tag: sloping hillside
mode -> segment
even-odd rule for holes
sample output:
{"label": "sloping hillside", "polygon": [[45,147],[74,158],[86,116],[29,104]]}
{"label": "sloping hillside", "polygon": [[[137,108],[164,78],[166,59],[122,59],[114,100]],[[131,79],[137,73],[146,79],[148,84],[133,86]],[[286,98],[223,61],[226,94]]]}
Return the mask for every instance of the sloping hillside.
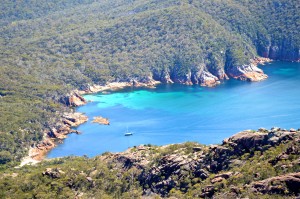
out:
{"label": "sloping hillside", "polygon": [[166,83],[173,82],[187,84],[195,84],[212,86],[227,78],[237,78],[245,80],[260,80],[266,77],[259,69],[249,63],[257,55],[281,60],[296,61],[300,58],[299,46],[299,4],[297,0],[234,1],[230,0],[223,1],[169,0],[160,1],[154,0],[78,1],[29,1],[5,1],[1,3],[0,38],[0,139],[4,141],[0,145],[1,152],[5,163],[17,160],[25,154],[29,146],[37,143],[51,127],[55,126],[64,111],[71,111],[61,102],[61,98],[74,89],[84,89],[90,85],[118,81],[136,81],[147,82],[153,79]]}
{"label": "sloping hillside", "polygon": [[286,130],[278,128],[274,128],[270,130],[262,129],[255,131],[243,131],[223,141],[223,145],[206,146],[191,142],[160,147],[148,145],[131,148],[124,152],[115,154],[107,153],[91,159],[84,157],[67,157],[43,162],[35,166],[27,166],[17,169],[9,169],[0,172],[0,198],[7,198],[143,198],[193,198],[218,198],[222,199],[249,198],[295,198],[300,192],[300,168],[299,163],[300,147],[299,142],[300,130]]}

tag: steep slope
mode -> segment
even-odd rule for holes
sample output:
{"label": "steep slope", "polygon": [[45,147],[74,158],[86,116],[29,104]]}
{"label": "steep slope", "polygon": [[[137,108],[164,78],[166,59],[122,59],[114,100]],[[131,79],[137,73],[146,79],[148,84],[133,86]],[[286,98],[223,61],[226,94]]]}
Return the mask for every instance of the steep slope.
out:
{"label": "steep slope", "polygon": [[214,1],[193,1],[193,4],[198,8],[211,15],[211,16],[225,27],[249,38],[251,42],[255,45],[257,52],[260,56],[276,59],[294,61],[299,60],[299,47],[300,43],[299,34],[300,17],[298,12],[300,5],[298,1],[294,0],[290,1],[286,0],[276,0],[250,1],[246,0],[240,1],[233,1],[229,3],[224,1],[212,0]]}
{"label": "steep slope", "polygon": [[[10,26],[3,32],[10,40],[16,42],[20,39],[27,38],[23,44],[23,50],[18,47],[22,54],[28,53],[27,45],[31,47],[30,53],[41,54],[45,56],[54,56],[59,64],[63,64],[65,60],[57,60],[57,56],[68,60],[67,64],[73,69],[86,76],[96,83],[107,80],[114,81],[127,81],[132,78],[141,79],[152,75],[159,80],[165,81],[161,75],[171,76],[172,81],[186,83],[201,83],[198,76],[205,70],[207,72],[212,71],[213,75],[220,79],[224,79],[225,73],[224,68],[227,56],[234,61],[229,67],[235,67],[245,64],[249,64],[249,60],[255,56],[255,50],[245,43],[239,35],[232,35],[210,16],[189,5],[177,5],[161,9],[139,12],[125,16],[120,16],[116,19],[109,19],[103,22],[103,18],[95,19],[91,24],[73,23],[68,22],[74,20],[73,17],[63,19],[62,23],[55,23],[56,17],[47,24],[40,20],[33,20],[30,26],[25,25]],[[63,25],[63,30],[57,31]],[[46,65],[53,63],[46,61]]]}
{"label": "steep slope", "polygon": [[0,30],[0,138],[5,142],[1,142],[0,149],[8,160],[19,160],[31,145],[35,144],[58,123],[64,112],[71,112],[62,102],[66,102],[65,96],[75,89],[85,89],[90,85],[118,81],[134,81],[148,82],[154,79],[166,83],[172,82],[208,86],[216,85],[228,77],[251,81],[265,79],[263,72],[250,62],[258,55],[275,59],[294,61],[299,60],[299,4],[297,0],[234,1],[230,0],[223,1],[217,0],[207,1],[185,0],[137,0],[95,1],[85,0],[71,1],[67,0],[31,1],[3,1],[1,5]]}

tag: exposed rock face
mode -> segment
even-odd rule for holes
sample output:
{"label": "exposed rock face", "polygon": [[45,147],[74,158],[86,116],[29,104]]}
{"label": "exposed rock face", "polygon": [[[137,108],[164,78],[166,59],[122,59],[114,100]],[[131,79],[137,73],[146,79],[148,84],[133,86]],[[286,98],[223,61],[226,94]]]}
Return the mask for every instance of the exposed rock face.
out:
{"label": "exposed rock face", "polygon": [[156,70],[154,70],[153,73],[154,78],[159,81],[165,84],[175,83],[173,81],[173,79],[172,81],[170,75],[169,71],[163,70],[160,72]]}
{"label": "exposed rock face", "polygon": [[149,151],[150,148],[148,147],[137,147],[137,150],[133,152],[130,149],[124,152],[120,153],[113,154],[109,153],[108,155],[98,157],[103,161],[114,162],[122,168],[127,169],[131,169],[129,168],[135,167],[140,169],[144,169],[149,162],[148,157],[144,155],[143,151],[145,150]]}
{"label": "exposed rock face", "polygon": [[74,127],[86,122],[88,119],[88,117],[81,113],[65,113],[62,117],[62,122],[57,124],[57,126],[56,127],[51,129],[52,130],[48,132],[48,136],[51,138],[62,139],[66,138],[66,135],[74,132],[76,133],[80,133],[77,131],[72,129],[71,127]]}
{"label": "exposed rock face", "polygon": [[192,80],[193,84],[198,85],[210,87],[216,86],[216,85],[220,84],[220,80],[229,79],[227,75],[225,73],[223,69],[216,69],[209,71],[208,70],[204,65],[201,70],[201,68],[196,71],[192,74]]}
{"label": "exposed rock face", "polygon": [[[46,153],[52,149],[56,146],[54,142],[50,139],[48,138],[46,138],[34,147],[30,149],[29,153],[29,157],[25,158],[26,159],[32,159],[27,162],[29,163],[42,160]],[[26,165],[24,164],[20,163],[22,164],[20,165]]]}
{"label": "exposed rock face", "polygon": [[[276,60],[295,61],[300,61],[300,49],[292,46],[291,42],[285,39],[281,44],[270,44],[272,42],[266,42],[270,45],[262,46],[258,47],[258,53],[264,57]],[[291,49],[287,51],[286,49]]]}
{"label": "exposed rock face", "polygon": [[213,145],[209,147],[210,153],[205,159],[206,166],[211,173],[216,173],[222,170],[223,170],[227,169],[230,162],[230,160],[229,162],[231,156],[234,155],[234,152],[230,149],[224,146],[217,145]]}
{"label": "exposed rock face", "polygon": [[45,140],[41,142],[42,143],[37,144],[36,148],[40,150],[48,150],[52,149],[55,145],[52,140],[48,139]]}
{"label": "exposed rock face", "polygon": [[108,119],[107,118],[99,117],[101,116],[97,117],[94,117],[94,121],[93,119],[92,123],[97,123],[105,125],[109,125],[110,123]]}
{"label": "exposed rock face", "polygon": [[133,79],[129,82],[132,82],[132,86],[135,87],[142,87],[151,88],[155,88],[156,85],[162,82],[156,81],[154,80],[152,76],[153,75],[148,75],[150,76],[140,78],[138,79]]}
{"label": "exposed rock face", "polygon": [[260,64],[261,65],[265,65],[263,64],[271,62],[273,61],[269,58],[263,57],[255,57],[254,59],[250,60],[252,64],[256,65],[256,66]]}
{"label": "exposed rock face", "polygon": [[85,90],[81,91],[78,92],[81,94],[94,93],[108,91],[113,91],[122,89],[126,87],[140,87],[155,88],[156,85],[162,83],[159,81],[157,81],[152,78],[152,76],[147,76],[149,77],[144,77],[137,79],[129,79],[125,81],[119,82],[114,82],[108,83],[105,85],[89,85]]}
{"label": "exposed rock face", "polygon": [[229,79],[229,77],[245,81],[261,81],[269,77],[265,74],[264,74],[262,70],[257,67],[258,64],[263,64],[272,60],[268,58],[259,57],[255,57],[255,58],[251,60],[250,59],[251,63],[247,65],[237,66],[231,66],[227,68],[225,74],[224,68],[220,66],[214,67],[209,66],[204,64],[199,64],[198,66],[194,66],[185,70],[189,72],[182,72],[180,67],[171,68],[160,71],[154,70],[153,73],[155,79],[160,81],[163,83],[176,83],[188,85],[198,85],[210,87],[220,84],[220,81],[223,80]]}
{"label": "exposed rock face", "polygon": [[215,187],[213,185],[210,185],[206,186],[206,187],[202,189],[202,194],[201,192],[200,197],[205,198],[210,198],[214,195],[215,191]]}
{"label": "exposed rock face", "polygon": [[61,170],[62,169],[57,168],[51,169],[53,168],[47,168],[46,171],[45,171],[41,174],[44,176],[49,176],[51,178],[60,178],[62,174],[64,174],[66,173]]}
{"label": "exposed rock face", "polygon": [[75,112],[77,113],[65,113],[63,116],[63,122],[67,125],[71,127],[74,127],[86,122],[88,119],[89,118],[82,113]]}
{"label": "exposed rock face", "polygon": [[297,133],[280,129],[281,128],[273,128],[269,131],[255,131],[247,130],[239,133],[223,141],[223,145],[227,145],[231,146],[234,150],[235,152],[240,154],[245,152],[249,152],[251,149],[260,150],[265,150],[269,147],[280,144],[282,142],[288,140],[292,140],[293,138]]}
{"label": "exposed rock face", "polygon": [[256,192],[260,192],[264,194],[283,194],[286,192],[295,194],[299,194],[300,192],[300,172],[296,173],[291,173],[284,175],[279,176],[266,179],[261,181],[255,182],[251,184],[252,190]]}
{"label": "exposed rock face", "polygon": [[211,178],[211,183],[213,184],[217,182],[221,182],[222,180],[227,179],[233,175],[233,172],[227,172],[225,173],[220,174],[216,175],[212,180]]}
{"label": "exposed rock face", "polygon": [[87,103],[85,99],[76,91],[75,91],[70,94],[62,98],[61,99],[60,101],[64,104],[68,106],[81,106]]}
{"label": "exposed rock face", "polygon": [[257,57],[252,60],[250,64],[246,65],[238,66],[232,66],[226,69],[226,74],[222,67],[213,69],[211,67],[201,64],[197,67],[191,68],[190,71],[185,74],[180,74],[180,72],[173,70],[171,73],[166,70],[162,71],[163,72],[154,71],[154,77],[163,83],[176,83],[188,85],[199,85],[203,86],[212,87],[222,83],[219,81],[229,79],[229,77],[245,81],[262,81],[268,77],[262,70],[257,67],[258,64],[262,64],[272,61],[268,58]]}
{"label": "exposed rock face", "polygon": [[173,82],[176,83],[188,85],[193,85],[191,78],[191,74],[192,74],[190,71],[184,75],[176,75],[173,77],[171,77]]}
{"label": "exposed rock face", "polygon": [[216,71],[216,76],[204,69],[205,65],[195,69],[191,71],[190,71],[183,75],[177,74],[174,70],[172,74],[166,71],[162,71],[161,73],[155,72],[154,73],[154,77],[163,83],[175,83],[189,85],[198,85],[212,87],[217,85],[220,84],[220,79],[228,79],[227,75],[221,70]]}
{"label": "exposed rock face", "polygon": [[[295,142],[289,147],[273,162],[274,166],[278,161],[285,160],[289,154],[300,154],[299,139],[300,130],[292,129],[288,130],[275,127],[270,130],[261,128],[257,131],[245,130],[223,141],[222,145],[201,146],[197,145],[190,148],[188,153],[184,152],[184,148],[180,148],[165,155],[153,154],[151,147],[137,147],[122,153],[112,154],[99,157],[104,161],[118,165],[117,167],[126,170],[136,167],[141,172],[138,178],[141,184],[144,188],[145,194],[156,193],[166,197],[173,188],[179,189],[184,192],[188,190],[190,185],[182,179],[192,180],[196,178],[201,181],[208,179],[211,184],[204,187],[198,197],[212,197],[218,189],[218,184],[223,183],[223,181],[235,176],[237,177],[243,175],[242,173],[225,171],[233,164],[243,164],[244,161],[237,159],[246,153],[250,153],[254,151],[264,151],[271,147],[286,142]],[[254,191],[265,193],[280,193],[286,189],[290,192],[297,193],[296,187],[299,187],[299,173],[296,174],[280,176],[268,179],[251,184]],[[287,187],[285,188],[271,186],[269,182],[280,182],[281,184],[288,183]],[[232,187],[230,194],[236,197],[240,192],[238,187]],[[259,173],[253,175],[259,177]],[[164,146],[160,148],[165,148],[170,146]],[[294,163],[299,165],[299,162]]]}
{"label": "exposed rock face", "polygon": [[70,133],[69,132],[69,130],[68,132],[69,128],[60,127],[58,130],[56,128],[52,128],[48,133],[48,136],[51,138],[63,139],[66,138],[66,134]]}
{"label": "exposed rock face", "polygon": [[[275,158],[269,161],[272,165],[276,165],[278,162],[287,160],[290,155],[299,156],[300,154],[300,139],[295,139],[294,141],[293,139],[293,144],[290,146],[284,151]],[[289,166],[300,165],[300,157],[295,163],[294,161],[292,165],[289,165]],[[296,129],[292,129],[289,131],[293,132],[297,132],[298,131],[293,131]],[[288,166],[284,166],[287,167],[289,167]]]}
{"label": "exposed rock face", "polygon": [[231,78],[237,79],[245,81],[261,81],[267,78],[268,77],[267,75],[263,73],[263,71],[253,64],[248,64],[250,65],[244,65],[236,67],[231,67],[227,72]]}
{"label": "exposed rock face", "polygon": [[229,79],[229,77],[245,81],[260,81],[265,79],[268,77],[261,69],[257,68],[257,64],[263,64],[272,60],[268,58],[257,57],[251,60],[251,64],[247,65],[237,66],[231,67],[225,71],[223,67],[216,68],[212,68],[203,64],[189,68],[185,73],[180,70],[181,67],[173,68],[166,68],[162,70],[153,69],[150,75],[146,76],[130,78],[126,78],[115,82],[108,83],[104,85],[88,85],[84,90],[80,91],[76,91],[61,100],[61,102],[70,106],[79,106],[84,104],[87,102],[79,94],[83,94],[101,92],[109,90],[118,90],[127,87],[140,87],[155,88],[156,85],[160,83],[169,84],[175,83],[189,85],[197,85],[209,87],[214,87],[221,83],[221,80],[225,80]]}
{"label": "exposed rock face", "polygon": [[[103,179],[101,173],[113,171],[117,178],[131,181],[142,186],[143,194],[147,196],[151,197],[157,194],[163,197],[174,197],[183,198],[188,195],[180,195],[185,193],[196,198],[228,198],[255,197],[260,198],[261,194],[281,194],[283,197],[292,198],[300,193],[300,176],[299,169],[300,161],[299,157],[300,153],[300,130],[292,129],[288,130],[275,127],[270,130],[261,128],[257,131],[243,131],[223,141],[223,145],[213,145],[207,146],[194,143],[173,144],[166,146],[156,147],[158,146],[145,145],[132,148],[124,152],[114,154],[107,153],[89,160],[84,158],[81,162],[85,163],[92,162],[86,165],[85,173],[81,168],[75,172],[67,173],[73,177],[65,176],[64,172],[57,168],[44,168],[43,176],[54,181],[62,179],[64,184],[77,191],[78,183],[84,180],[87,184],[82,187],[94,187],[96,191]],[[44,143],[44,145],[51,146],[51,143]],[[69,168],[69,164],[67,164],[64,168]]]}
{"label": "exposed rock face", "polygon": [[[195,172],[197,168],[196,161],[190,158],[187,158],[187,156],[179,156],[175,154],[171,155],[169,155],[162,157],[162,158],[157,166],[150,169],[149,173],[148,173],[144,176],[143,176],[145,184],[148,184],[153,192],[163,194],[161,195],[166,195],[174,186],[178,186],[180,184],[173,177],[172,175],[174,174],[180,178],[188,177],[187,176],[188,172]],[[200,177],[201,173],[205,173],[205,171],[202,172],[200,171],[197,173]]]}
{"label": "exposed rock face", "polygon": [[213,74],[220,80],[228,80],[229,78],[226,73],[225,73],[223,69],[219,69],[215,71],[214,70],[212,74]]}
{"label": "exposed rock face", "polygon": [[74,133],[80,133],[76,130],[75,130],[71,128],[79,125],[87,121],[88,117],[81,113],[65,113],[62,117],[61,121],[54,127],[49,130],[51,131],[45,132],[45,138],[38,144],[32,148],[30,150],[29,157],[33,160],[42,160],[45,155],[52,149],[57,145],[53,142],[55,141],[62,142],[63,139],[65,139],[67,134]]}
{"label": "exposed rock face", "polygon": [[218,78],[210,73],[205,71],[204,70],[201,74],[199,79],[201,83],[199,84],[202,86],[212,87],[217,85],[221,83],[220,82]]}

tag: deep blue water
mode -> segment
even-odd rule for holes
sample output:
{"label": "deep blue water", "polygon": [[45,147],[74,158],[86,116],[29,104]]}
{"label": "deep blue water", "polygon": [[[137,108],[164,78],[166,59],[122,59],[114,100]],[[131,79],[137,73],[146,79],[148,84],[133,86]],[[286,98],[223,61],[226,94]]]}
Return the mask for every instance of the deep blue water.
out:
{"label": "deep blue water", "polygon": [[[266,81],[258,82],[243,82],[235,80],[229,80],[214,88],[206,88],[198,86],[170,85],[160,85],[155,89],[133,89],[129,88],[124,90],[107,94],[100,94],[86,95],[85,99],[94,101],[77,109],[78,112],[83,112],[89,117],[89,121],[77,128],[82,134],[78,135],[72,134],[48,154],[49,158],[73,155],[86,155],[91,157],[107,151],[114,152],[123,151],[132,146],[149,143],[159,145],[189,141],[195,141],[205,144],[221,143],[223,139],[245,129],[257,129],[261,127],[269,128],[276,126],[287,128],[300,128],[300,63],[275,62],[261,67],[269,77]],[[111,125],[107,126],[91,123],[94,116],[101,116],[109,118]],[[127,127],[134,132],[134,136],[124,136]]]}

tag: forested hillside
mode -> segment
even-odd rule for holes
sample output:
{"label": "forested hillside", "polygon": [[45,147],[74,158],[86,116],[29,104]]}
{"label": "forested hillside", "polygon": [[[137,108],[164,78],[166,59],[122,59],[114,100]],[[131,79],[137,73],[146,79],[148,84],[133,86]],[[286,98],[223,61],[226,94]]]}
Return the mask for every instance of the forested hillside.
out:
{"label": "forested hillside", "polygon": [[300,61],[300,34],[299,0],[268,0],[258,1],[212,0],[208,1],[192,0],[135,0],[95,1],[90,0],[38,1],[29,0],[27,1],[2,1],[0,7],[0,139],[0,165],[18,160],[25,154],[29,146],[33,145],[43,138],[45,132],[55,125],[62,112],[69,111],[60,99],[72,90],[85,88],[89,85],[118,81],[137,81],[146,82],[154,79],[166,83],[170,82],[206,85],[207,78],[215,83],[227,78],[234,78],[242,76],[244,71],[252,71],[250,60],[257,56],[290,61]]}

